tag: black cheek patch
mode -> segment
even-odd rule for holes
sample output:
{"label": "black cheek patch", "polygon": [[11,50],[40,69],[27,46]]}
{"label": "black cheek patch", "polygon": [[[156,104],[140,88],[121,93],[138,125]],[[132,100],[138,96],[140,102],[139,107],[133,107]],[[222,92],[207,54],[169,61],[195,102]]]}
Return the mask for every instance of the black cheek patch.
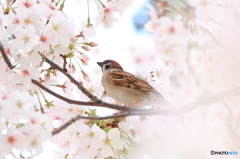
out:
{"label": "black cheek patch", "polygon": [[105,65],[105,70],[109,69],[111,66],[112,65]]}

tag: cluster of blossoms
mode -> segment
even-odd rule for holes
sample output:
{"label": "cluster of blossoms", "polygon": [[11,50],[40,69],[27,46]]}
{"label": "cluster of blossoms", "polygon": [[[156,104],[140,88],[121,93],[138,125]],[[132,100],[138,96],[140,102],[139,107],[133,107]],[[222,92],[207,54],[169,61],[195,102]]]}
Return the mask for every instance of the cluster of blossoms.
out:
{"label": "cluster of blossoms", "polygon": [[13,154],[13,149],[14,147],[17,156],[22,153],[24,155],[30,153],[34,156],[38,155],[43,151],[42,143],[51,139],[51,133],[50,133],[53,128],[51,120],[46,114],[41,114],[40,111],[36,111],[35,102],[36,100],[27,93],[16,94],[15,92],[10,91],[3,87],[1,87],[0,92],[0,100],[1,98],[0,105],[1,110],[0,113],[1,119],[0,128],[1,134],[0,138],[1,142],[0,146],[1,150],[0,155],[2,157],[7,154]]}
{"label": "cluster of blossoms", "polygon": [[[0,41],[2,46],[1,53],[4,53],[11,63],[12,67],[11,69],[2,55],[0,58],[1,74],[0,83],[0,114],[1,150],[0,157],[3,158],[7,156],[15,158],[32,158],[42,153],[43,149],[42,143],[46,141],[50,142],[51,138],[51,131],[58,126],[72,117],[76,114],[83,114],[91,111],[83,109],[79,106],[69,105],[58,100],[37,88],[31,81],[35,79],[45,86],[48,87],[62,95],[67,97],[72,98],[78,94],[76,98],[85,101],[89,100],[67,80],[62,78],[60,73],[54,70],[48,65],[44,63],[44,58],[47,58],[65,69],[77,79],[79,83],[84,84],[89,91],[94,90],[91,85],[89,75],[84,71],[89,59],[87,53],[91,47],[97,46],[96,42],[91,42],[88,37],[90,28],[95,28],[98,24],[103,23],[105,28],[109,28],[112,21],[117,21],[113,14],[117,13],[121,14],[130,3],[126,1],[120,4],[118,1],[109,1],[104,4],[100,1],[97,2],[101,4],[95,26],[87,22],[83,27],[78,29],[75,25],[73,20],[63,12],[65,0],[57,2],[48,0],[39,1],[37,0],[20,0],[16,1],[8,0],[6,1],[1,1],[0,12]],[[106,139],[106,144],[114,143],[109,139],[120,139],[120,131],[117,129],[111,129],[107,134],[102,130],[99,140]],[[90,132],[94,130],[101,131],[99,127],[91,123],[80,123],[86,128],[81,131],[85,132],[88,126]],[[104,153],[104,157],[113,156],[108,146]],[[70,149],[69,151],[65,151],[64,155],[70,154],[74,150]],[[121,147],[115,146],[116,150]],[[97,151],[101,146],[96,148]],[[76,71],[79,72],[76,76]],[[61,146],[62,144],[56,141]],[[92,155],[97,157],[97,154]],[[79,143],[79,145],[86,146]]]}
{"label": "cluster of blossoms", "polygon": [[[0,3],[0,41],[13,67],[11,70],[2,56],[0,56],[0,135],[0,159],[8,156],[14,158],[33,158],[43,152],[43,142],[51,142],[59,146],[55,151],[57,158],[173,158],[190,158],[205,158],[213,148],[217,150],[228,150],[235,147],[235,140],[240,138],[240,119],[239,98],[235,97],[222,102],[199,108],[180,117],[170,116],[152,116],[132,117],[104,120],[80,120],[74,123],[55,136],[51,136],[51,132],[73,117],[80,114],[86,116],[99,116],[101,109],[94,107],[82,107],[78,105],[68,104],[51,96],[34,85],[31,80],[35,79],[58,94],[71,99],[89,101],[68,79],[45,63],[44,59],[47,58],[62,67],[90,92],[99,97],[104,96],[102,87],[93,84],[93,80],[88,74],[89,54],[85,53],[98,44],[90,41],[90,37],[94,37],[96,25],[110,29],[117,20],[117,16],[121,16],[126,8],[131,4],[132,0],[108,0],[104,3],[99,0],[95,0],[99,13],[96,18],[96,24],[92,24],[89,17],[82,28],[77,28],[73,20],[63,13],[65,1],[35,0],[8,0]],[[240,5],[238,0],[208,0],[180,1],[176,2],[169,0],[163,2],[157,0],[156,7],[148,6],[150,19],[146,24],[144,28],[153,35],[145,38],[143,44],[147,43],[146,38],[151,46],[139,45],[135,50],[133,58],[135,63],[146,69],[149,65],[149,61],[159,63],[148,69],[143,79],[151,84],[169,100],[173,103],[182,104],[197,100],[202,97],[231,89],[239,86],[238,65],[239,56],[238,52],[239,48],[238,43],[240,35],[239,26]],[[104,101],[113,102],[111,98],[105,97]]]}

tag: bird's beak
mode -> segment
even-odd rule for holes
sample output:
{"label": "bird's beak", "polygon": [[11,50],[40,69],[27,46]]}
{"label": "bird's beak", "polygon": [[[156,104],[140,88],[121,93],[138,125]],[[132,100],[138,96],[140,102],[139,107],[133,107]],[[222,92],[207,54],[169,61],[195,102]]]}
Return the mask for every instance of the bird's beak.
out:
{"label": "bird's beak", "polygon": [[101,68],[103,64],[103,62],[97,62],[97,63]]}

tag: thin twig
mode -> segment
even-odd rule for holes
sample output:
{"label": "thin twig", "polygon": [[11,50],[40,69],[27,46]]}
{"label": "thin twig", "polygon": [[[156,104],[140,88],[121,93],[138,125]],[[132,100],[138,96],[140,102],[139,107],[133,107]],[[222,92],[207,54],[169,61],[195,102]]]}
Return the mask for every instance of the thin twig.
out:
{"label": "thin twig", "polygon": [[5,62],[9,68],[9,69],[13,69],[14,67],[11,63],[8,57],[7,56],[7,55],[1,42],[0,40],[0,51]]}
{"label": "thin twig", "polygon": [[81,105],[92,106],[96,103],[92,102],[87,102],[72,100],[56,93],[53,91],[49,89],[40,83],[36,80],[33,79],[31,80],[33,84],[34,84],[43,90],[59,99],[68,103],[71,104]]}
{"label": "thin twig", "polygon": [[226,102],[222,100],[223,101],[220,101],[226,108],[228,110],[229,114],[229,116],[227,120],[227,124],[229,129],[230,135],[231,133],[232,138],[235,138],[235,136],[232,125],[232,112],[230,108]]}
{"label": "thin twig", "polygon": [[[89,119],[89,116],[78,115],[74,117],[69,120],[60,127],[57,129],[53,131],[52,130],[52,135],[55,135],[59,133],[63,130],[67,128],[69,126],[76,121],[80,119]],[[94,120],[100,120],[111,119],[125,117],[131,115],[128,113],[123,113],[121,114],[113,115],[102,117],[91,116],[91,119]]]}
{"label": "thin twig", "polygon": [[61,55],[60,53],[60,55],[63,59],[63,68],[66,73],[67,71],[67,67],[66,69],[67,62],[66,58],[68,57],[65,55]]}

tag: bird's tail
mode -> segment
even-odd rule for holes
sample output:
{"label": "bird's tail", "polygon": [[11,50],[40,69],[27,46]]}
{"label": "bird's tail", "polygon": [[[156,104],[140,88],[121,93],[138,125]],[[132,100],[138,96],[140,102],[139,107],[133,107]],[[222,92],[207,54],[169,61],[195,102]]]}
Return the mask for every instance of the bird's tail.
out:
{"label": "bird's tail", "polygon": [[158,104],[169,107],[169,108],[173,108],[174,106],[174,105],[167,101],[162,94],[158,93],[157,97],[156,95],[157,100],[156,98],[157,103],[155,104]]}

